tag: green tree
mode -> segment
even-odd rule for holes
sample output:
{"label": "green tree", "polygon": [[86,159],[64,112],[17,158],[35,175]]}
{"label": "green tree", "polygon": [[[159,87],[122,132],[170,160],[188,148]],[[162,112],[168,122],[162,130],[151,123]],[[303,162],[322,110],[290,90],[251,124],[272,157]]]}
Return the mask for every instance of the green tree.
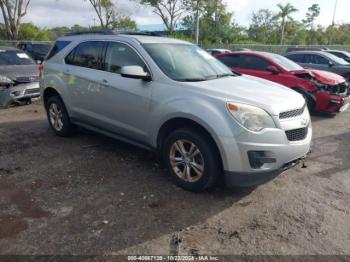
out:
{"label": "green tree", "polygon": [[313,29],[314,26],[314,22],[320,14],[320,6],[317,4],[313,4],[312,6],[308,8],[308,12],[306,14],[306,18],[301,21],[306,25],[304,26],[311,28],[309,29]]}
{"label": "green tree", "polygon": [[114,4],[111,0],[88,0],[94,9],[99,19],[101,28],[106,29],[110,27],[111,26],[116,15],[116,8]]}
{"label": "green tree", "polygon": [[131,31],[137,31],[137,26],[136,21],[135,21],[128,17],[122,17],[124,18],[120,18],[114,21],[113,21],[112,25],[112,29],[120,30]]}
{"label": "green tree", "polygon": [[280,42],[282,46],[284,43],[285,31],[286,23],[288,20],[292,20],[292,18],[290,15],[298,11],[294,6],[289,3],[285,4],[286,5],[278,4],[277,7],[278,7],[280,11],[279,12],[275,17],[275,18],[280,20],[281,22],[281,40]]}
{"label": "green tree", "polygon": [[265,44],[274,44],[278,41],[276,41],[277,35],[277,25],[275,17],[274,19],[274,14],[268,9],[260,9],[257,11],[252,13],[251,20],[251,22],[248,30],[247,31],[249,37],[256,42],[262,43]]}
{"label": "green tree", "polygon": [[30,3],[31,0],[0,0],[0,6],[2,13],[5,26],[6,33],[7,39],[12,40],[16,40],[18,37],[18,35],[23,17],[27,14],[28,7]]}
{"label": "green tree", "polygon": [[138,0],[141,4],[150,6],[154,9],[154,13],[158,15],[162,20],[169,34],[173,33],[177,24],[177,23],[181,17],[186,11],[186,7],[183,0]]}
{"label": "green tree", "polygon": [[40,29],[40,28],[36,26],[31,23],[23,23],[21,27],[18,35],[18,39],[25,40],[29,40],[46,41],[50,41],[51,39],[51,35],[49,31],[44,29]]}

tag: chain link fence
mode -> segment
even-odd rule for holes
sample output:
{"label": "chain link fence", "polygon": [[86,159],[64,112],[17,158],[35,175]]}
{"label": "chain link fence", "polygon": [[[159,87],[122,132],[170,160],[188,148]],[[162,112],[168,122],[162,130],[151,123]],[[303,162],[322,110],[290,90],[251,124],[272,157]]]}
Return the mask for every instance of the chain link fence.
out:
{"label": "chain link fence", "polygon": [[[303,45],[272,45],[250,44],[213,44],[209,45],[203,46],[203,48],[216,48],[234,50],[238,50],[243,48],[258,51],[270,52],[275,53],[281,54],[287,51],[288,47],[313,48],[326,48],[334,50],[350,51],[350,45],[311,45],[307,46]],[[15,41],[0,40],[0,46],[12,47],[16,47],[19,42],[26,42],[25,40]],[[29,41],[35,43],[46,43],[51,44],[54,42],[46,41]]]}

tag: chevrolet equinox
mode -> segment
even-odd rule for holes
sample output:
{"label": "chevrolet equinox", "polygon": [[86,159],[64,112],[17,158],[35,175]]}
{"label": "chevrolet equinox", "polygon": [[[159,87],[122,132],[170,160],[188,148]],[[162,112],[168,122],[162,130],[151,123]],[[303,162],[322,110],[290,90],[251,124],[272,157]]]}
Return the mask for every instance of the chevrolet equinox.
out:
{"label": "chevrolet equinox", "polygon": [[303,96],[281,85],[250,76],[236,74],[219,61],[197,46],[183,41],[152,36],[132,34],[100,33],[73,33],[57,40],[41,69],[41,93],[50,126],[58,136],[69,136],[77,125],[126,142],[158,152],[175,183],[188,190],[201,191],[213,186],[220,176],[224,175],[227,186],[255,186],[266,182],[303,160],[309,151],[312,135],[310,116]]}

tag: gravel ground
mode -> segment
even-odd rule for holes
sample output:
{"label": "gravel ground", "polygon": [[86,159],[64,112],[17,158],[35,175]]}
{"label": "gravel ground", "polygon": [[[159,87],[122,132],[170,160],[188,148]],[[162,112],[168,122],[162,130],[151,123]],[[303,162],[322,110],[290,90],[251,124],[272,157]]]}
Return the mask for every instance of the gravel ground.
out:
{"label": "gravel ground", "polygon": [[350,111],[334,117],[326,116],[313,116],[314,134],[313,151],[309,158],[306,169],[298,167],[288,171],[269,183],[253,189],[237,190],[219,186],[209,192],[198,194],[187,192],[173,185],[159,166],[153,154],[138,148],[83,130],[71,138],[59,138],[51,132],[45,118],[45,112],[40,104],[0,110],[0,254],[60,254],[91,255],[142,254],[185,255],[192,254],[223,255],[227,254],[250,255],[350,255]]}

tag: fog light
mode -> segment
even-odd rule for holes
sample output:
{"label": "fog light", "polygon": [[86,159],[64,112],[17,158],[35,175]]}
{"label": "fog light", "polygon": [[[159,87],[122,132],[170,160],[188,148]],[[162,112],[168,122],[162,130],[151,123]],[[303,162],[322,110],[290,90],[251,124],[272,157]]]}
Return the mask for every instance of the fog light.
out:
{"label": "fog light", "polygon": [[253,169],[257,169],[261,168],[264,164],[272,163],[276,163],[277,161],[275,157],[274,159],[274,155],[272,152],[264,151],[249,151],[248,153],[248,157],[250,164],[250,165]]}

